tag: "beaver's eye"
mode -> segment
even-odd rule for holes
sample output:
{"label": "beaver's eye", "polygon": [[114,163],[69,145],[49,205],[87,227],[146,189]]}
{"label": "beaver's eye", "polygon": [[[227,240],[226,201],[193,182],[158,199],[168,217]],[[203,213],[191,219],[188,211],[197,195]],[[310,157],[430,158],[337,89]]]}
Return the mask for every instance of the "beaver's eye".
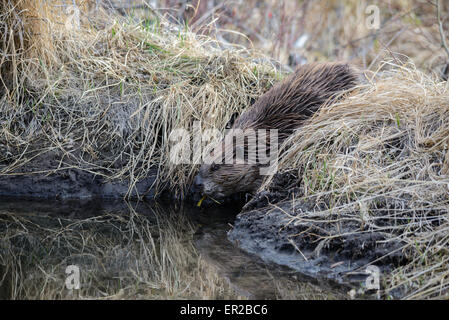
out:
{"label": "beaver's eye", "polygon": [[219,169],[219,165],[215,163],[214,162],[211,166],[211,169],[210,169],[213,173],[213,171],[217,171]]}

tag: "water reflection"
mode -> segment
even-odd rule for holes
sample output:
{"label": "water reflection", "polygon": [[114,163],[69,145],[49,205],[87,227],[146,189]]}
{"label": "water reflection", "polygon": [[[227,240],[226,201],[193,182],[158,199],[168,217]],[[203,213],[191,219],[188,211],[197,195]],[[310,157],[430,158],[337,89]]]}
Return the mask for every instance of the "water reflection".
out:
{"label": "water reflection", "polygon": [[[43,299],[76,298],[143,299],[190,298],[199,299],[239,299],[243,298],[274,299],[298,299],[343,297],[342,293],[302,277],[288,269],[264,263],[257,258],[244,253],[227,240],[226,233],[231,228],[239,207],[198,208],[190,205],[158,203],[88,200],[84,201],[42,201],[2,198],[0,205],[0,298]],[[80,266],[81,273],[81,290],[68,290],[65,284],[67,276],[65,272],[68,265]]]}

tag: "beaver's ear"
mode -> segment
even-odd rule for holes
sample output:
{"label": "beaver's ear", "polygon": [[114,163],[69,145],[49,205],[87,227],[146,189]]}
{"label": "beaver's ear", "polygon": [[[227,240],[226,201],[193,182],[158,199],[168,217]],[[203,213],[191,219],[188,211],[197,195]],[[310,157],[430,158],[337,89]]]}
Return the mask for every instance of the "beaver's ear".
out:
{"label": "beaver's ear", "polygon": [[227,124],[226,123],[225,129],[231,129],[233,125],[239,114],[237,113],[239,112],[234,112],[236,113],[233,113],[230,119]]}

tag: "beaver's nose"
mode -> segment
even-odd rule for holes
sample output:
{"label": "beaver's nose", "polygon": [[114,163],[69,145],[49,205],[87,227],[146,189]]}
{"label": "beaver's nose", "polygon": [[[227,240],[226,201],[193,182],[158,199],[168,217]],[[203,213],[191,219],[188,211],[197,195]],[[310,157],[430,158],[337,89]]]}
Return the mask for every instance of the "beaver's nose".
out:
{"label": "beaver's nose", "polygon": [[192,189],[193,192],[197,192],[202,193],[204,188],[204,185],[202,180],[200,176],[198,175],[197,175],[194,180],[193,184]]}

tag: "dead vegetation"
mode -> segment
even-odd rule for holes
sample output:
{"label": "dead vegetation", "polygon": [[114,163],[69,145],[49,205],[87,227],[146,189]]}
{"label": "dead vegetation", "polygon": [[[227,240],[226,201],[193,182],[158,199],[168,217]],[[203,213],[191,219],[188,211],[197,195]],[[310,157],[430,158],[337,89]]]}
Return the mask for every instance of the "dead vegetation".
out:
{"label": "dead vegetation", "polygon": [[[307,230],[302,236],[308,235],[317,241],[343,239],[349,235],[370,234],[381,234],[385,240],[402,244],[401,253],[409,260],[407,264],[383,276],[386,295],[397,287],[405,291],[404,298],[441,298],[449,296],[449,288],[447,264],[449,260],[448,249],[449,208],[448,177],[449,89],[448,83],[425,75],[412,65],[395,65],[390,62],[383,65],[378,72],[369,76],[369,83],[361,87],[342,101],[325,107],[305,126],[289,139],[285,146],[286,152],[280,157],[280,169],[296,176],[299,189],[293,201],[313,203],[314,210],[291,217],[291,222],[296,226],[304,225]],[[264,187],[270,189],[270,180]]]}
{"label": "dead vegetation", "polygon": [[[48,174],[71,168],[77,168],[111,180],[129,180],[130,190],[154,168],[158,170],[157,188],[169,187],[181,196],[196,169],[192,166],[173,166],[169,160],[169,133],[176,128],[191,128],[194,120],[200,120],[203,128],[223,128],[233,113],[246,107],[282,76],[269,61],[251,50],[232,45],[233,37],[222,37],[224,44],[210,37],[191,32],[188,26],[173,25],[156,12],[144,19],[113,14],[97,7],[94,14],[91,1],[77,1],[80,15],[44,1],[8,0],[0,3],[0,177],[15,174],[41,154],[57,150],[63,154],[59,167],[27,174]],[[334,225],[350,222],[357,226],[352,233],[380,232],[390,240],[403,243],[402,252],[410,262],[384,277],[385,293],[400,287],[406,291],[405,298],[448,298],[448,204],[448,166],[449,102],[448,85],[420,72],[412,64],[402,64],[396,53],[409,55],[420,68],[439,73],[447,62],[435,18],[435,6],[427,1],[392,1],[381,31],[368,31],[360,27],[364,7],[355,1],[305,1],[301,17],[293,21],[287,12],[297,12],[286,5],[266,4],[272,10],[271,17],[263,15],[264,8],[242,20],[240,30],[251,28],[250,43],[286,62],[292,49],[302,62],[335,59],[350,59],[372,69],[385,55],[394,57],[394,68],[385,63],[371,78],[371,82],[343,101],[323,109],[286,144],[286,152],[279,161],[281,170],[295,170],[301,190],[297,198],[317,203],[317,210],[295,217],[294,224],[313,223],[320,231],[313,234],[321,239],[341,237]],[[199,273],[177,274],[177,263],[187,263],[204,276],[203,267],[191,252],[182,251],[182,259],[172,264],[170,246],[181,240],[172,235],[164,235],[167,243],[157,244],[149,235],[150,225],[135,216],[127,218],[111,215],[93,219],[89,225],[56,219],[58,226],[43,229],[28,219],[3,214],[1,263],[13,284],[21,277],[28,279],[7,294],[16,298],[61,298],[61,280],[55,279],[48,267],[60,268],[62,260],[54,261],[52,241],[65,241],[67,253],[80,252],[83,240],[96,245],[82,259],[90,256],[92,265],[131,263],[124,269],[135,272],[134,283],[126,282],[120,297],[134,296],[142,283],[158,292],[145,291],[144,295],[171,297],[179,289],[189,297],[226,297],[226,289],[212,290],[214,285],[197,284],[193,289],[188,282]],[[115,297],[117,281],[103,287],[90,286],[80,297]],[[41,258],[43,273],[27,277],[19,267],[34,263]],[[102,242],[96,228],[120,229],[117,240]],[[278,36],[270,39],[247,24],[259,25],[262,33],[275,27]],[[32,255],[10,250],[39,243]],[[94,267],[88,281],[95,283],[105,270]],[[41,239],[26,236],[29,227],[45,232]],[[139,273],[144,263],[157,266],[151,273]],[[217,280],[206,269],[206,279],[214,284]],[[307,30],[299,44],[298,30]],[[117,247],[116,243],[129,243],[130,248]],[[443,30],[447,19],[443,14],[440,25]],[[294,27],[287,32],[285,27],[290,21]],[[121,255],[127,256],[123,261],[113,260]],[[358,12],[347,20],[348,12]],[[442,12],[449,10],[445,1]],[[82,241],[74,235],[83,234]]]}
{"label": "dead vegetation", "polygon": [[269,88],[277,77],[275,69],[269,62],[263,63],[256,54],[244,49],[223,50],[217,41],[205,36],[199,36],[182,27],[169,24],[164,18],[156,14],[143,20],[114,14],[101,8],[91,14],[87,1],[78,2],[80,11],[56,9],[56,3],[20,0],[2,2],[0,10],[2,24],[1,87],[3,94],[0,100],[0,175],[14,175],[33,159],[44,153],[56,150],[62,154],[59,166],[38,173],[46,174],[71,168],[77,168],[111,180],[129,181],[130,191],[138,181],[148,176],[151,168],[158,168],[157,188],[170,187],[181,196],[185,186],[189,183],[193,168],[189,166],[176,166],[169,162],[169,133],[176,128],[191,129],[194,120],[200,121],[203,128],[222,128],[233,113],[249,105],[251,101]]}
{"label": "dead vegetation", "polygon": [[[222,128],[232,113],[245,107],[271,85],[276,76],[274,66],[252,60],[258,56],[244,49],[223,51],[218,42],[210,38],[198,36],[186,29],[169,24],[164,18],[156,14],[145,19],[121,16],[99,8],[93,13],[91,1],[76,1],[77,7],[58,7],[59,2],[18,0],[7,0],[0,5],[0,178],[16,174],[47,175],[73,168],[77,168],[111,180],[129,181],[130,189],[154,167],[158,170],[158,190],[168,185],[181,194],[188,182],[192,167],[171,165],[168,155],[168,137],[173,128],[191,128],[194,120],[202,121],[202,126]],[[129,216],[108,213],[88,219],[74,220],[61,217],[50,219],[22,216],[3,211],[0,215],[1,240],[0,251],[1,297],[14,299],[127,298],[159,299],[164,298],[192,298],[197,299],[240,298],[214,270],[200,259],[191,242],[192,228],[177,216],[173,223],[166,212],[156,223],[132,211]],[[72,294],[64,288],[65,268],[69,263],[78,264],[84,269],[83,287]],[[57,150],[61,155],[58,166],[37,171],[28,165],[40,155]]]}
{"label": "dead vegetation", "polygon": [[[301,1],[257,0],[234,1],[230,0],[153,0],[153,5],[164,13],[192,28],[195,32],[212,35],[228,43],[237,43],[250,48],[254,47],[290,66],[307,62],[337,60],[349,60],[365,68],[375,68],[379,62],[393,55],[398,59],[408,57],[412,59],[417,67],[428,72],[443,73],[448,60],[447,50],[441,46],[440,25],[447,35],[449,30],[448,19],[449,2],[440,0],[440,16],[437,15],[437,0],[378,0],[366,1],[338,0],[305,0]],[[373,7],[379,8],[379,28],[373,28],[366,23],[372,21]]]}

